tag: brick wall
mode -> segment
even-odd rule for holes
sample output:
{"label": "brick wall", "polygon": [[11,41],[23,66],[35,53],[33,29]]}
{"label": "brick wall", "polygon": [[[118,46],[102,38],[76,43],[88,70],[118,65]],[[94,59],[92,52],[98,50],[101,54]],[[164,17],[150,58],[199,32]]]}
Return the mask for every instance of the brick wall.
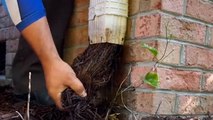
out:
{"label": "brick wall", "polygon": [[[131,84],[136,88],[135,91],[125,93],[125,102],[129,109],[136,113],[136,117],[140,118],[146,115],[154,114],[159,106],[158,114],[173,115],[206,115],[208,112],[213,114],[213,79],[211,79],[213,74],[213,2],[209,0],[129,0],[129,9],[128,28],[127,32],[123,59],[124,63],[121,72],[118,76],[119,77],[118,81],[122,81],[127,74],[129,69],[131,69],[126,85]],[[65,43],[65,53],[64,58],[68,63],[72,63],[72,60],[88,46],[88,23],[87,19],[88,15],[88,6],[89,0],[76,0],[76,7],[71,21],[67,39]],[[174,36],[169,41],[167,53],[174,51],[158,65],[157,71],[160,77],[160,83],[159,88],[155,89],[143,83],[143,79],[146,73],[151,69],[154,64],[152,55],[145,49],[141,47],[141,43],[146,43],[156,48],[159,52],[158,59],[162,56],[164,50],[166,45],[166,30],[165,26],[168,24],[167,30],[168,34]],[[131,115],[128,111],[126,119],[131,119]]]}
{"label": "brick wall", "polygon": [[65,41],[64,50],[64,60],[70,64],[72,63],[74,58],[81,53],[86,49],[89,43],[88,40],[88,14],[89,0],[75,0],[75,4],[74,13],[72,17],[71,16],[70,25],[67,33],[67,37]]}
{"label": "brick wall", "polygon": [[[129,13],[127,38],[125,48],[125,57],[123,58],[126,64],[127,68],[133,68],[129,76],[129,83],[133,85],[136,89],[134,92],[129,92],[126,96],[126,103],[130,109],[137,113],[136,117],[140,118],[144,115],[155,114],[159,106],[158,114],[175,115],[177,114],[182,115],[204,115],[208,113],[213,113],[213,79],[209,76],[213,75],[213,43],[213,3],[209,0],[137,0],[133,1],[129,1]],[[159,64],[157,71],[160,77],[160,83],[159,88],[154,89],[142,82],[145,75],[153,67],[153,57],[147,50],[141,47],[141,43],[146,43],[157,48],[160,54],[156,57],[160,58],[162,55],[166,45],[166,25],[168,24],[167,30],[168,34],[173,36],[171,40],[169,41],[167,53],[173,50],[171,54]]]}
{"label": "brick wall", "polygon": [[[129,1],[129,9],[128,28],[126,36],[125,48],[124,52],[125,54],[123,58],[124,62],[123,68],[121,69],[122,73],[119,77],[121,82],[126,75],[129,68],[132,68],[128,78],[129,78],[127,84],[131,84],[136,88],[135,91],[129,92],[125,94],[125,103],[133,112],[137,113],[136,117],[141,118],[142,116],[155,113],[160,103],[161,103],[158,114],[174,115],[175,114],[188,115],[195,114],[204,115],[208,113],[208,112],[213,113],[213,80],[212,78],[213,68],[213,4],[210,0],[136,0],[132,1]],[[89,0],[75,0],[75,7],[74,14],[70,21],[70,25],[65,43],[64,56],[64,60],[71,64],[73,60],[78,54],[83,52],[88,45],[88,12]],[[162,55],[166,44],[165,25],[169,22],[168,31],[174,37],[170,41],[168,47],[168,53],[172,50],[174,51],[158,65],[157,71],[160,76],[160,83],[159,88],[154,89],[142,82],[142,80],[146,72],[150,70],[154,63],[151,55],[148,51],[141,47],[142,42],[156,47],[160,53],[158,57],[159,59]],[[1,1],[0,2],[0,41],[7,41],[7,56],[6,71],[8,78],[10,78],[10,72],[12,60],[17,47],[17,43],[19,34],[2,8]],[[131,114],[127,115],[126,119],[131,119]]]}
{"label": "brick wall", "polygon": [[[2,5],[1,0],[0,1],[0,42],[6,42],[6,58],[5,69],[6,79],[2,80],[0,80],[0,85],[2,85],[9,84],[11,80],[11,68],[13,59],[15,55],[16,49],[17,51],[18,41],[19,35],[20,35],[18,31],[14,26],[11,20],[4,9]],[[3,54],[2,52],[1,54]]]}

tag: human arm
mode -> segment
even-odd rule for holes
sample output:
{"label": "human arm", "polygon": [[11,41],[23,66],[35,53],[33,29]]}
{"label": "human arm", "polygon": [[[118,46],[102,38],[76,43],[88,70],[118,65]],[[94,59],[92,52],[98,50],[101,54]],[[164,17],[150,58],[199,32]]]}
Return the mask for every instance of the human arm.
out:
{"label": "human arm", "polygon": [[47,17],[43,17],[37,21],[33,23],[22,31],[22,35],[25,37],[29,44],[30,44],[37,55],[41,62],[44,70],[46,82],[46,86],[49,94],[55,102],[57,106],[61,108],[61,94],[68,86],[72,89],[78,94],[82,96],[85,96],[85,90],[82,84],[77,78],[74,72],[68,64],[62,61],[58,54],[58,53],[54,44],[52,38],[48,25],[46,18]]}
{"label": "human arm", "polygon": [[[42,5],[41,0],[30,0],[32,1],[24,0],[18,0],[18,2],[20,2],[18,7],[21,14],[17,17],[21,17],[22,18],[17,18],[13,16],[12,15],[12,19],[17,27],[21,32],[23,36],[24,36],[35,52],[40,60],[44,70],[46,81],[46,83],[49,94],[53,99],[59,108],[60,106],[61,108],[60,96],[61,92],[67,87],[70,87],[80,95],[84,96],[83,93],[85,90],[81,82],[76,78],[75,74],[68,64],[62,61],[58,54],[54,44],[52,36],[45,15],[44,9]],[[29,4],[24,6],[20,6],[25,1],[29,2]],[[12,6],[13,11],[15,7],[13,5],[17,4],[16,2],[11,5],[8,3],[10,8]],[[11,12],[11,9],[8,9],[9,13]],[[6,2],[12,0],[5,0]]]}

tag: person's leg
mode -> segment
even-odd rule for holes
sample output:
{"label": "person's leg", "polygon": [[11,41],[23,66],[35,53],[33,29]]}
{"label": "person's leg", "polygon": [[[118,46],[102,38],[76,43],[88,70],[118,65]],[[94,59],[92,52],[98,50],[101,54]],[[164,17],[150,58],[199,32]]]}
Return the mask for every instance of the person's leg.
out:
{"label": "person's leg", "polygon": [[[47,104],[50,103],[50,98],[47,93],[47,91],[45,85],[44,75],[43,72],[42,67],[37,57],[23,37],[21,37],[19,43],[19,47],[13,63],[13,69],[12,67],[13,77],[13,82],[15,90],[16,95],[27,94],[28,92],[28,73],[32,71],[32,93],[34,94],[37,101],[43,104]],[[47,17],[53,37],[55,44],[60,55],[61,56],[62,56],[63,48],[63,43],[64,37],[71,13],[73,6],[72,7],[73,1],[71,0],[43,0],[44,5],[46,10]]]}

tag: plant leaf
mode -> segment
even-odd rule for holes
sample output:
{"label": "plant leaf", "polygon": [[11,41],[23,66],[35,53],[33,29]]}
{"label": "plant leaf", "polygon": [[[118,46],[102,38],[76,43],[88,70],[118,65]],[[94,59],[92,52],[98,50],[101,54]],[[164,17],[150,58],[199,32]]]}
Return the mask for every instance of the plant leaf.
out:
{"label": "plant leaf", "polygon": [[144,82],[156,88],[157,86],[158,88],[159,82],[159,77],[157,73],[155,72],[148,72],[145,77]]}
{"label": "plant leaf", "polygon": [[147,44],[144,44],[143,42],[142,47],[147,49],[156,57],[158,54],[158,50],[156,48],[152,47]]}

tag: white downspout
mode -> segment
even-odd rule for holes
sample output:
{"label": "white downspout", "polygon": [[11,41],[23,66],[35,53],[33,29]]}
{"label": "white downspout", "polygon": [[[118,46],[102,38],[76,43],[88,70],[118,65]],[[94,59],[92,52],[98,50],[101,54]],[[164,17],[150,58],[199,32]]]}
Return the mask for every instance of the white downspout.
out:
{"label": "white downspout", "polygon": [[128,0],[90,0],[89,15],[89,19],[88,17],[89,23],[89,34],[90,44],[101,43],[109,43],[118,44],[122,45],[124,43],[124,39],[126,31],[127,22],[128,12]]}

